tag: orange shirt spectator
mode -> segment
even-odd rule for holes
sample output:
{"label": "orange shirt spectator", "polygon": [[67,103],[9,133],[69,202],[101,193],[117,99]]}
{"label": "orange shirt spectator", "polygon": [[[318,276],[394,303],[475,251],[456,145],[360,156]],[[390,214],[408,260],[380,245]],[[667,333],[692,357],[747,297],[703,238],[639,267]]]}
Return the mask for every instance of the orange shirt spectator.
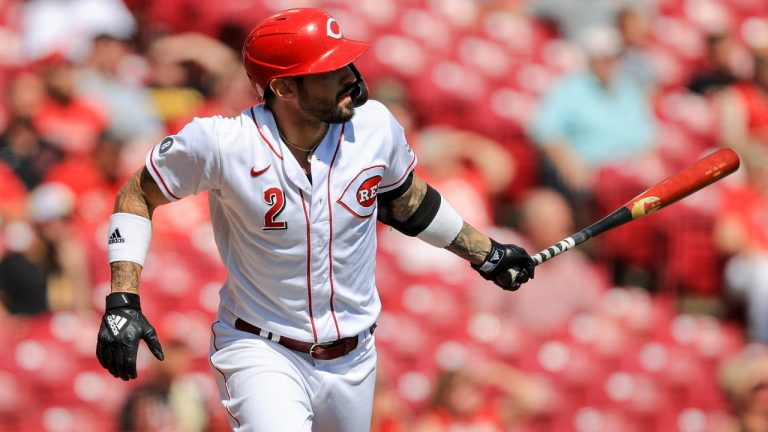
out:
{"label": "orange shirt spectator", "polygon": [[103,114],[87,102],[77,99],[73,99],[65,104],[52,100],[46,101],[34,117],[35,125],[42,135],[68,154],[79,155],[87,154],[94,147],[100,132],[105,128],[106,124]]}
{"label": "orange shirt spectator", "polygon": [[62,60],[54,58],[43,66],[42,75],[47,95],[46,99],[35,113],[32,119],[37,130],[43,137],[69,154],[78,156],[85,155],[93,148],[100,134],[106,127],[106,118],[100,107],[78,96],[75,91],[74,72],[73,67]]}

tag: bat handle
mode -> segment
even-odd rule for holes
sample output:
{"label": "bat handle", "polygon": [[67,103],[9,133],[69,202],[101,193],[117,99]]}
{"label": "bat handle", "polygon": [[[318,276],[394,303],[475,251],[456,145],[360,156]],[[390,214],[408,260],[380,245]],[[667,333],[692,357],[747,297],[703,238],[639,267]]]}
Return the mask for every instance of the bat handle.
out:
{"label": "bat handle", "polygon": [[[591,237],[591,233],[587,230],[583,230],[569,237],[568,237],[536,254],[531,256],[537,266],[546,261],[586,241]],[[509,269],[512,280],[516,279],[519,272],[514,269]]]}

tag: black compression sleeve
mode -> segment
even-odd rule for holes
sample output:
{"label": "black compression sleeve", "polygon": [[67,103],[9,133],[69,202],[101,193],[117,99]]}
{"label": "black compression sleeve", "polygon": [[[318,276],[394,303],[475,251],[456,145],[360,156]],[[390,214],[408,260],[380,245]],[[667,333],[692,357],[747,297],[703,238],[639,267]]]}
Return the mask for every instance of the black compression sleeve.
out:
{"label": "black compression sleeve", "polygon": [[427,184],[427,190],[425,195],[419,206],[410,218],[403,222],[397,221],[391,218],[387,218],[387,220],[379,219],[383,222],[406,235],[414,237],[421,233],[432,222],[440,207],[442,196],[434,189]]}
{"label": "black compression sleeve", "polygon": [[400,197],[410,188],[413,182],[413,170],[408,175],[406,179],[401,185],[394,189],[389,191],[378,194],[377,201],[382,204],[387,204]]}

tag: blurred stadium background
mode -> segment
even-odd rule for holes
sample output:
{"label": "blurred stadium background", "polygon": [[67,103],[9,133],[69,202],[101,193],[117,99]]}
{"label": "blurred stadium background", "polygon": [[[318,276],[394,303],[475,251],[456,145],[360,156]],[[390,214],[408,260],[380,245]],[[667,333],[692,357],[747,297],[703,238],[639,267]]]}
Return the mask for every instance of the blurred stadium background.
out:
{"label": "blurred stadium background", "polygon": [[235,115],[255,101],[239,63],[239,49],[250,27],[274,11],[296,6],[321,7],[335,15],[347,37],[373,42],[358,64],[373,94],[398,116],[420,158],[419,173],[435,185],[473,224],[536,252],[621,204],[648,186],[720,146],[735,147],[744,161],[739,173],[657,214],[621,228],[539,267],[536,279],[515,293],[501,292],[452,255],[383,228],[379,235],[378,284],[384,308],[376,334],[380,363],[373,431],[768,431],[768,152],[768,2],[757,0],[358,0],[354,1],[178,0],[1,0],[0,5],[0,425],[0,431],[227,430],[227,420],[208,370],[208,342],[224,272],[213,242],[205,196],[195,196],[155,212],[154,236],[141,287],[144,311],[157,328],[168,358],[159,364],[142,345],[137,382],[120,382],[100,368],[94,354],[97,330],[110,278],[106,257],[107,224],[117,189],[142,163],[149,148],[196,116]]}

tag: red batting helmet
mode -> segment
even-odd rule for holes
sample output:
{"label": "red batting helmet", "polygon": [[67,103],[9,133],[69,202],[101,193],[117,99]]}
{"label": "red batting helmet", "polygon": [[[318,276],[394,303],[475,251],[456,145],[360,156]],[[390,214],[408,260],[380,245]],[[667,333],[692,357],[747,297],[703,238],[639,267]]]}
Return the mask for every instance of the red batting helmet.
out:
{"label": "red batting helmet", "polygon": [[327,72],[339,69],[351,63],[369,48],[369,43],[344,38],[336,20],[324,11],[307,8],[299,8],[280,12],[264,20],[251,31],[244,44],[243,51],[243,63],[253,86],[261,99],[271,80],[278,78]]}

